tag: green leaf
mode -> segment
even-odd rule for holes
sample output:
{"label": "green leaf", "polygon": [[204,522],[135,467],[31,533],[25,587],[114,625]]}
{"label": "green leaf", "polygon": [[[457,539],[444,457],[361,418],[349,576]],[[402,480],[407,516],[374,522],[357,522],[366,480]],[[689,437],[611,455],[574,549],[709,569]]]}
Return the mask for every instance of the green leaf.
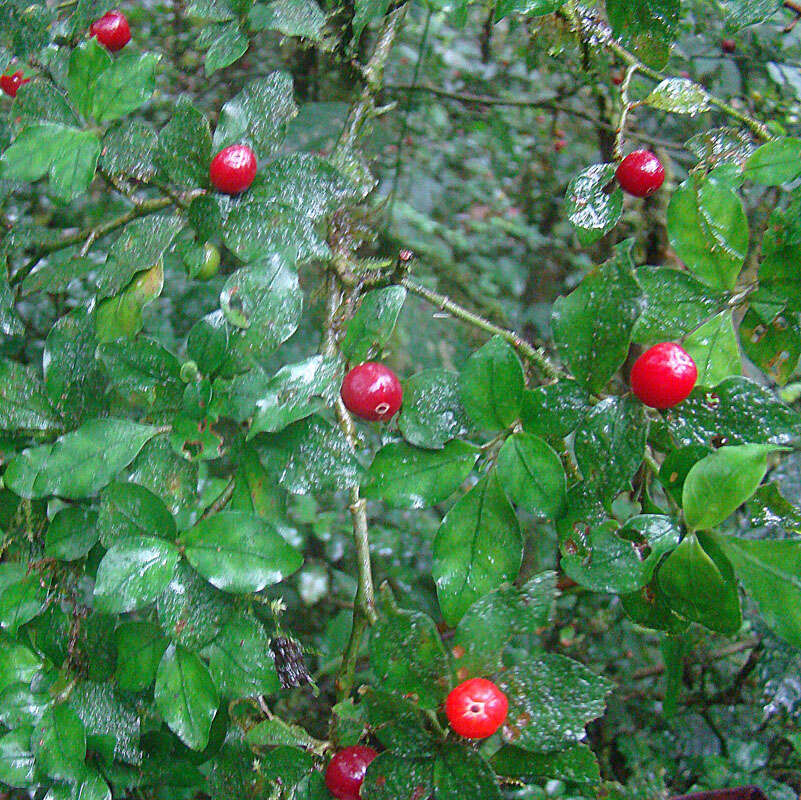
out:
{"label": "green leaf", "polygon": [[113,479],[117,473],[132,461],[145,443],[157,433],[157,428],[121,419],[107,418],[91,420],[77,430],[61,437],[52,445],[44,445],[27,450],[10,461],[4,475],[5,485],[21,497],[36,498],[54,494],[74,499],[91,496]]}
{"label": "green leaf", "polygon": [[500,671],[503,666],[502,653],[511,640],[536,634],[541,629],[547,626],[551,618],[557,594],[556,572],[543,572],[533,577],[521,587],[502,586],[473,603],[459,622],[455,634],[451,651],[460,675],[475,677],[492,674]]}
{"label": "green leaf", "polygon": [[782,4],[781,0],[721,0],[727,15],[727,27],[735,31],[748,26],[764,21],[775,13]]}
{"label": "green leaf", "polygon": [[301,362],[283,367],[271,379],[261,394],[248,434],[248,439],[261,432],[274,432],[282,430],[290,424],[310,415],[324,406],[332,406],[337,396],[342,378],[342,368],[338,360],[317,355]]}
{"label": "green leaf", "polygon": [[181,216],[168,213],[152,214],[130,222],[122,230],[121,234],[111,247],[104,267],[97,276],[98,298],[115,294],[128,285],[135,274],[156,264],[184,224]]}
{"label": "green leaf", "polygon": [[365,476],[362,486],[364,497],[382,499],[392,507],[401,508],[424,508],[442,502],[452,495],[466,479],[472,470],[480,453],[479,448],[459,440],[454,440],[440,450],[427,450],[413,447],[403,442],[397,442],[386,445],[377,453]]}
{"label": "green leaf", "polygon": [[658,574],[659,585],[667,597],[672,608],[686,618],[723,634],[732,635],[738,631],[742,622],[739,597],[731,565],[712,540],[705,539],[703,545],[696,534],[689,534],[660,567]]}
{"label": "green leaf", "polygon": [[12,641],[0,634],[0,643],[3,649],[3,659],[0,663],[0,689],[4,689],[9,686],[18,683],[30,684],[42,667],[42,659],[25,646]]}
{"label": "green leaf", "polygon": [[767,455],[782,448],[771,445],[747,445],[722,447],[693,466],[684,483],[682,503],[687,525],[690,530],[711,529],[723,522],[743,503],[753,495],[767,472]]}
{"label": "green leaf", "polygon": [[220,295],[220,305],[228,322],[240,329],[229,338],[229,360],[237,367],[236,371],[243,371],[252,365],[263,363],[272,352],[296,331],[301,314],[302,300],[297,275],[288,268],[282,258],[274,257],[257,262],[237,271],[227,279]]}
{"label": "green leaf", "polygon": [[31,737],[34,729],[29,726],[24,726],[0,736],[0,781],[9,786],[19,788],[25,788],[34,786],[36,782],[34,777],[36,768],[35,758],[31,746]]}
{"label": "green leaf", "polygon": [[[245,54],[249,46],[249,41],[236,22],[232,21],[227,23],[213,26],[213,33],[210,36],[210,40],[205,59],[205,73],[207,77],[217,71],[234,63]],[[206,31],[212,31],[210,26]]]}
{"label": "green leaf", "polygon": [[54,123],[40,123],[25,128],[0,158],[0,178],[12,179],[29,182],[36,181],[49,173],[50,190],[57,199],[67,202],[87,189],[93,179],[100,150],[100,143],[95,133],[81,130]]}
{"label": "green leaf", "polygon": [[398,427],[405,440],[414,446],[440,450],[450,441],[467,433],[469,424],[460,396],[458,374],[444,369],[430,369],[414,375],[403,384],[403,402],[398,420]]}
{"label": "green leaf", "polygon": [[539,437],[526,433],[517,433],[507,438],[498,455],[497,466],[499,480],[513,503],[523,508],[530,513],[554,519],[559,516],[566,502],[566,476],[559,457],[549,445]]}
{"label": "green leaf", "polygon": [[222,630],[209,647],[209,671],[222,698],[233,699],[273,694],[281,687],[269,644],[269,637],[260,622],[248,616],[237,616],[225,624]]}
{"label": "green leaf", "polygon": [[717,290],[733,290],[748,250],[749,228],[742,202],[734,191],[722,184],[707,180],[690,178],[681,185],[672,196],[667,213],[668,237],[677,254],[687,267],[699,280]]}
{"label": "green leaf", "polygon": [[742,372],[741,359],[736,334],[734,328],[732,311],[725,311],[698,327],[684,342],[684,347],[696,363],[698,370],[697,386],[713,387],[732,375],[738,375]]}
{"label": "green leaf", "polygon": [[437,800],[501,800],[502,796],[493,771],[481,755],[459,744],[451,743],[443,746],[437,756],[434,768],[434,781]]}
{"label": "green leaf", "polygon": [[13,636],[17,635],[18,628],[40,615],[46,606],[47,598],[47,582],[35,573],[15,582],[4,588],[0,594],[0,627]]}
{"label": "green leaf", "polygon": [[391,286],[369,292],[364,296],[358,309],[348,324],[345,336],[341,344],[341,350],[351,363],[360,363],[366,360],[371,354],[379,352],[381,347],[390,339],[406,296],[406,289],[398,286]]}
{"label": "green leaf", "polygon": [[35,693],[25,684],[20,683],[10,685],[0,693],[0,722],[8,728],[13,729],[31,725],[36,725],[51,704],[51,697],[46,693]]}
{"label": "green leaf", "polygon": [[712,391],[697,388],[684,403],[666,413],[666,418],[672,435],[683,445],[702,444],[708,446],[721,444],[770,443],[781,445],[792,443],[801,435],[801,415],[778,400],[773,392],[744,378],[734,377],[725,380]]}
{"label": "green leaf", "polygon": [[661,81],[642,102],[654,108],[671,113],[694,116],[707,110],[709,106],[707,93],[703,87],[688,79],[682,78],[669,78]]}
{"label": "green leaf", "polygon": [[59,511],[53,518],[48,528],[45,541],[45,555],[52,558],[67,561],[77,560],[86,556],[98,540],[99,534],[97,528],[97,512],[84,506],[70,506]]}
{"label": "green leaf", "polygon": [[164,282],[163,262],[161,259],[149,269],[138,273],[124,290],[113,297],[107,298],[98,304],[95,316],[97,340],[103,344],[122,338],[133,339],[143,326],[142,312],[144,308],[158,298],[163,288]]}
{"label": "green leaf", "polygon": [[551,13],[559,8],[564,4],[564,0],[502,0],[496,5],[495,12],[495,22],[499,21],[508,15],[514,13],[526,16],[542,16]]}
{"label": "green leaf", "polygon": [[171,645],[164,654],[158,668],[154,693],[155,702],[169,728],[190,748],[198,752],[207,746],[212,723],[217,712],[218,696],[208,671],[197,656],[181,646]]}
{"label": "green leaf", "polygon": [[235,487],[230,506],[232,510],[243,511],[268,519],[275,519],[277,515],[283,514],[286,505],[284,492],[269,476],[261,463],[255,450],[251,447],[246,447],[242,450],[235,480]]}
{"label": "green leaf", "polygon": [[92,116],[95,95],[99,81],[106,70],[110,67],[112,60],[107,50],[99,44],[96,38],[92,37],[78,45],[71,53],[69,58],[68,87],[70,99],[78,112],[86,118]]}
{"label": "green leaf", "polygon": [[770,483],[760,487],[752,498],[747,507],[750,527],[776,529],[789,533],[801,534],[801,510],[787,501],[775,483]]}
{"label": "green leaf", "polygon": [[365,800],[412,800],[416,797],[427,798],[433,796],[434,784],[434,762],[431,758],[421,759],[414,759],[404,755],[400,756],[390,752],[384,752],[371,762],[367,769],[359,795]]}
{"label": "green leaf", "polygon": [[156,536],[171,541],[176,538],[176,525],[174,519],[160,498],[144,487],[133,483],[114,483],[102,492],[97,526],[101,542],[106,549],[128,537]]}
{"label": "green leaf", "polygon": [[22,337],[25,331],[24,326],[18,316],[14,307],[14,298],[6,278],[0,269],[0,335],[9,339]]}
{"label": "green leaf", "polygon": [[435,538],[432,576],[436,582],[438,599],[445,619],[451,625],[456,624],[473,602],[499,586],[505,581],[513,581],[517,576],[522,560],[522,539],[517,519],[494,471],[484,478],[453,506],[443,520]]}
{"label": "green leaf", "polygon": [[795,315],[780,313],[771,319],[764,320],[751,308],[746,313],[739,326],[739,340],[745,355],[765,372],[780,386],[785,385],[793,375],[801,355],[801,324]]}
{"label": "green leaf", "polygon": [[381,589],[379,599],[379,618],[372,628],[369,646],[370,667],[381,685],[391,687],[395,694],[413,697],[422,709],[436,709],[444,699],[449,689],[448,680],[449,673],[447,659],[439,634],[432,619],[419,611],[409,611],[398,608],[388,586],[384,585]]}
{"label": "green leaf", "polygon": [[179,551],[173,544],[154,537],[139,536],[122,539],[111,547],[100,562],[94,592],[95,606],[98,611],[108,614],[121,613],[145,607],[154,601],[169,584],[179,560]]}
{"label": "green leaf", "polygon": [[606,9],[613,33],[617,37],[648,65],[657,69],[663,68],[667,62],[671,46],[675,38],[679,20],[680,0],[606,0]]}
{"label": "green leaf", "polygon": [[43,78],[34,78],[30,83],[20,89],[14,104],[14,110],[19,119],[19,124],[23,127],[42,122],[51,122],[60,124],[70,127],[80,127],[80,121],[73,110],[66,94],[52,82]]}
{"label": "green leaf", "polygon": [[745,178],[763,185],[776,186],[791,182],[801,174],[801,139],[795,138],[785,138],[762,144],[751,156],[746,163],[744,171]]}
{"label": "green leaf", "polygon": [[645,266],[636,270],[636,277],[644,293],[645,305],[633,331],[633,340],[639,344],[648,345],[678,339],[697,328],[724,305],[723,297],[695,279],[690,273],[670,268]]}
{"label": "green leaf", "polygon": [[250,145],[260,160],[270,158],[279,152],[285,136],[287,123],[298,113],[294,102],[291,76],[284,72],[272,72],[266,77],[251,82],[237,95],[223,106],[213,139],[214,150],[218,151],[228,145],[243,142]]}
{"label": "green leaf", "polygon": [[777,208],[772,212],[762,243],[762,261],[759,268],[759,281],[762,288],[774,293],[787,302],[789,310],[801,311],[801,273],[798,269],[798,250],[801,245],[801,199],[797,199],[785,209]]}
{"label": "green leaf", "polygon": [[36,767],[49,777],[64,780],[75,780],[80,778],[85,769],[84,760],[86,756],[86,733],[80,719],[68,705],[58,705],[47,711],[37,725],[31,737],[31,745],[36,758]]}
{"label": "green leaf", "polygon": [[615,256],[604,264],[590,272],[570,295],[557,298],[553,308],[552,323],[554,339],[561,357],[575,378],[591,392],[599,393],[625,361],[633,329],[642,305],[641,291],[636,281],[630,251],[633,244],[629,241],[617,246]]}
{"label": "green leaf", "polygon": [[109,68],[98,79],[93,94],[93,107],[92,114],[98,122],[115,120],[139,108],[152,97],[155,88],[155,75],[160,56],[152,53],[138,53],[132,50],[128,50],[116,57]]}
{"label": "green leaf", "polygon": [[[212,375],[224,364],[228,353],[230,330],[222,310],[218,310],[199,319],[190,329],[187,339],[187,352],[190,358],[202,366],[203,374]],[[250,416],[255,405],[255,399],[253,405],[245,416]],[[217,395],[216,384],[214,394]]]}
{"label": "green leaf", "polygon": [[714,533],[711,537],[733,566],[734,572],[748,594],[757,604],[761,614],[770,628],[794,647],[801,647],[801,543],[797,540],[750,540]]}
{"label": "green leaf", "polygon": [[158,626],[148,622],[135,621],[124,622],[115,630],[116,652],[116,663],[115,678],[120,690],[128,692],[138,692],[147,689],[153,682],[160,661],[169,643],[162,633]]}
{"label": "green leaf", "polygon": [[422,711],[412,702],[395,694],[378,689],[366,691],[361,701],[367,712],[367,720],[372,733],[386,749],[410,757],[425,755],[432,752],[434,740],[426,728],[425,717]]}
{"label": "green leaf", "polygon": [[575,228],[580,243],[585,246],[592,244],[614,228],[622,215],[623,201],[623,192],[615,182],[615,164],[594,164],[586,168],[569,183],[566,197],[568,218]]}
{"label": "green leaf", "polygon": [[41,380],[32,368],[6,359],[0,359],[0,430],[16,431],[20,429],[34,431],[45,431],[58,430],[60,426],[58,417],[45,393]]}
{"label": "green leaf", "polygon": [[590,407],[587,392],[577,382],[570,380],[561,380],[554,383],[524,391],[523,396],[521,419],[524,431],[551,441],[557,441],[575,430],[582,420]]}
{"label": "green leaf", "polygon": [[202,520],[180,537],[186,549],[186,557],[192,566],[213,585],[226,592],[235,593],[257,592],[268,586],[279,582],[299,569],[303,561],[301,554],[286,542],[271,524],[256,516],[236,511],[224,511]]}
{"label": "green leaf", "polygon": [[574,449],[577,463],[586,481],[600,490],[604,502],[608,505],[618,493],[627,487],[643,460],[648,429],[648,420],[642,404],[631,398],[609,397],[597,404],[587,415],[575,433]]}
{"label": "green leaf", "polygon": [[496,773],[504,777],[534,783],[543,783],[548,780],[556,780],[593,788],[601,782],[599,764],[594,754],[587,745],[579,744],[558,752],[546,753],[531,752],[512,746],[504,746],[492,756],[491,764]]}
{"label": "green leaf", "polygon": [[385,15],[389,7],[389,0],[356,0],[355,4],[355,14],[353,20],[353,31],[354,41],[358,41],[364,28],[373,21]]}
{"label": "green leaf", "polygon": [[100,161],[100,166],[103,171],[119,178],[132,178],[139,181],[148,182],[154,178],[156,173],[155,157],[158,145],[158,137],[152,126],[139,120],[129,119],[124,120],[108,129],[103,137]]}
{"label": "green leaf", "polygon": [[271,459],[279,471],[281,485],[292,494],[305,494],[325,490],[338,491],[352,488],[360,483],[362,468],[339,427],[331,424],[319,415],[314,415],[290,426],[280,433],[272,436],[266,441]]}
{"label": "green leaf", "polygon": [[175,643],[195,652],[212,641],[218,634],[221,628],[232,615],[234,608],[230,598],[212,586],[191,569],[186,562],[180,561],[167,587],[157,600],[157,609],[159,624],[166,635]]}
{"label": "green leaf", "polygon": [[276,717],[264,720],[248,730],[245,740],[248,745],[259,747],[266,747],[280,745],[311,747],[315,745],[315,741],[301,726],[287,723]]}
{"label": "green leaf", "polygon": [[252,28],[256,30],[275,30],[286,36],[295,36],[307,38],[315,41],[321,39],[325,20],[324,14],[313,0],[276,0],[269,3],[255,5],[249,14],[248,18]]}
{"label": "green leaf", "polygon": [[604,698],[612,690],[612,684],[604,678],[598,676],[576,661],[551,653],[544,653],[501,674],[496,682],[508,698],[509,708],[507,719],[502,731],[503,741],[534,752],[557,750],[580,741],[585,737],[584,726],[604,712]]}
{"label": "green leaf", "polygon": [[203,187],[208,185],[208,172],[212,154],[212,141],[208,120],[191,102],[186,96],[181,95],[169,121],[159,133],[158,140],[157,162],[173,182],[185,187]]}
{"label": "green leaf", "polygon": [[565,572],[571,579],[593,591],[623,594],[631,594],[646,586],[650,581],[662,556],[674,549],[679,543],[681,534],[679,529],[669,517],[657,515],[634,516],[621,527],[611,521],[592,526],[582,539],[579,552],[574,541],[571,547],[563,547],[561,563]]}
{"label": "green leaf", "polygon": [[510,345],[499,336],[495,336],[469,357],[460,374],[459,380],[461,397],[465,409],[472,420],[480,427],[490,430],[504,429],[516,420],[520,412],[524,383],[522,366],[517,355]]}

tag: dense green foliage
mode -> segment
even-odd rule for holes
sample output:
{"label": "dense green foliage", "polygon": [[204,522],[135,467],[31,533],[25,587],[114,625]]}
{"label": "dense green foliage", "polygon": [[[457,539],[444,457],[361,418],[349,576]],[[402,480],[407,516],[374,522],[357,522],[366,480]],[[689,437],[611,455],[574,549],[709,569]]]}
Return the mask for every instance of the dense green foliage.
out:
{"label": "dense green foliage", "polygon": [[[0,104],[0,792],[52,800],[328,798],[322,772],[334,749],[361,742],[380,750],[361,787],[364,800],[535,798],[658,800],[689,789],[756,784],[773,800],[789,800],[801,792],[801,478],[801,137],[801,5],[777,0],[607,0],[586,6],[555,0],[463,1],[178,0],[125,6],[134,39],[113,55],[87,34],[91,22],[109,9],[96,0],[0,0],[0,73],[21,69],[30,80]],[[628,371],[643,347],[679,340],[698,364],[698,385],[687,400],[663,413],[645,407],[628,390]],[[453,685],[474,676],[494,679],[510,700],[507,724],[487,741],[470,743],[448,732],[442,704]],[[345,369],[369,358],[389,364],[403,380],[403,409],[386,425],[355,420],[338,398]],[[655,150],[668,171],[664,186],[646,201],[626,197],[614,180],[616,162],[638,145]],[[243,142],[254,150],[260,168],[249,191],[230,198],[209,187],[209,162],[222,147]]]}

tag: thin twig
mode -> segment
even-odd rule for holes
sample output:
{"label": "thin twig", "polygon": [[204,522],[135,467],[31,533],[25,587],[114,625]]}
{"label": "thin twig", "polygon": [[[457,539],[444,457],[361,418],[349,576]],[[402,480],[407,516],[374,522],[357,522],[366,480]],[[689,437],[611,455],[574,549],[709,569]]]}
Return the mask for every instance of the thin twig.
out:
{"label": "thin twig", "polygon": [[[761,640],[755,636],[751,638],[714,650],[695,659],[692,663],[701,664],[705,664],[724,659],[747,650],[750,650],[759,646]],[[631,674],[632,680],[638,680],[662,674],[667,667],[663,664],[660,664],[640,669]]]}
{"label": "thin twig", "polygon": [[398,283],[412,293],[463,321],[494,335],[498,335],[506,341],[526,360],[533,364],[545,378],[555,380],[563,375],[562,370],[551,361],[542,348],[535,347],[516,332],[499,326],[479,315],[466,309],[448,297],[421,285],[407,277],[402,277]]}
{"label": "thin twig", "polygon": [[232,498],[236,482],[233,475],[220,494],[201,516],[201,519],[206,519],[214,515],[223,509]]}

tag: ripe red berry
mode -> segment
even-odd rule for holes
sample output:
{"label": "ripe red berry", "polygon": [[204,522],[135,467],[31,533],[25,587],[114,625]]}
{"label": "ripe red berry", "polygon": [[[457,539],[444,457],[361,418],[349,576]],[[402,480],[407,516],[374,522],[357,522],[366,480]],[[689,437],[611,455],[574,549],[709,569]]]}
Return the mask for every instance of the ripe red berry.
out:
{"label": "ripe red berry", "polygon": [[373,421],[390,419],[400,408],[402,401],[402,387],[395,373],[383,364],[376,362],[365,362],[350,370],[346,375],[341,386],[341,397],[346,406],[351,412],[364,419]]}
{"label": "ripe red berry", "polygon": [[120,10],[111,10],[90,25],[90,35],[95,37],[109,52],[116,52],[123,48],[131,40],[131,34],[127,18]]}
{"label": "ripe red berry", "polygon": [[616,177],[622,189],[633,196],[640,197],[646,197],[658,190],[664,181],[665,171],[663,166],[655,154],[647,150],[637,150],[626,156],[619,165],[616,171]]}
{"label": "ripe red berry", "polygon": [[508,702],[504,693],[491,681],[480,678],[474,678],[461,683],[449,693],[446,702],[446,714],[453,730],[463,737],[476,739],[487,738],[496,732],[505,721],[508,709]]}
{"label": "ripe red berry", "polygon": [[24,78],[22,69],[10,74],[5,74],[0,77],[0,87],[5,94],[11,97],[16,97],[19,87],[31,81],[29,78]]}
{"label": "ripe red berry", "polygon": [[374,749],[366,746],[350,746],[336,753],[327,768],[325,776],[325,783],[332,795],[340,800],[360,800],[360,788],[363,782],[367,768],[378,754]]}
{"label": "ripe red berry", "polygon": [[217,190],[226,194],[233,195],[239,194],[249,188],[253,182],[257,171],[257,162],[255,154],[246,144],[235,144],[227,147],[220,151],[213,159],[210,166],[209,175],[211,182]]}
{"label": "ripe red berry", "polygon": [[691,356],[678,344],[671,342],[664,342],[651,347],[638,358],[632,369],[630,378],[633,392],[645,405],[660,409],[671,408],[686,399],[694,388],[697,378],[697,367]]}
{"label": "ripe red berry", "polygon": [[555,141],[553,146],[555,151],[559,152],[566,147],[567,143],[566,139],[560,138]]}
{"label": "ripe red berry", "polygon": [[735,52],[736,48],[736,42],[732,39],[726,39],[721,40],[721,48],[724,53],[730,54]]}

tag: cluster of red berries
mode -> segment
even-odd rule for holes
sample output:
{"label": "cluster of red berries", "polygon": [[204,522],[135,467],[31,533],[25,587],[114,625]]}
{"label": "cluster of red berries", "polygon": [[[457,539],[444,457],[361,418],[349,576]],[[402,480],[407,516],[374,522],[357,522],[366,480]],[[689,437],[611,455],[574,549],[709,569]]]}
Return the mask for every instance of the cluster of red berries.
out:
{"label": "cluster of red berries", "polygon": [[[474,678],[464,682],[452,690],[446,699],[445,708],[446,715],[453,730],[464,738],[483,739],[493,735],[505,721],[508,709],[508,701],[503,692],[491,681],[480,678]],[[358,745],[345,748],[335,754],[328,766],[325,775],[325,783],[330,793],[339,800],[360,800],[360,791],[367,769],[378,754],[372,747]]]}

